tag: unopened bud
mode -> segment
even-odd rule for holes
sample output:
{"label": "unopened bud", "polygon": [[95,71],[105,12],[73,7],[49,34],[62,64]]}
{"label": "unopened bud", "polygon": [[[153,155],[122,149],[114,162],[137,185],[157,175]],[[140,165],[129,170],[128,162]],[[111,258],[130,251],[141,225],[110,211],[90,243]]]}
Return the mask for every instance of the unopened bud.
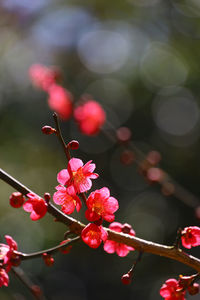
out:
{"label": "unopened bud", "polygon": [[79,142],[75,140],[73,140],[69,142],[67,146],[71,149],[73,150],[77,150],[79,147]]}
{"label": "unopened bud", "polygon": [[54,263],[54,258],[49,254],[45,253],[44,252],[42,256],[44,261],[47,266],[52,266]]}
{"label": "unopened bud", "polygon": [[116,134],[119,141],[120,142],[124,143],[128,142],[131,138],[132,132],[131,134],[131,130],[127,127],[119,127],[121,128],[117,129]]}
{"label": "unopened bud", "polygon": [[9,199],[10,203],[11,206],[15,208],[18,208],[22,206],[25,201],[25,199],[23,195],[19,192],[13,192],[10,197]]}
{"label": "unopened bud", "polygon": [[41,288],[37,285],[33,285],[32,284],[31,289],[33,293],[37,298],[42,296],[42,292]]}
{"label": "unopened bud", "polygon": [[12,265],[12,266],[16,267],[20,265],[21,263],[21,257],[18,255],[14,253],[13,253],[11,257],[10,261]]}
{"label": "unopened bud", "polygon": [[135,158],[134,152],[131,150],[124,150],[120,155],[120,162],[125,165],[130,165],[134,162]]}
{"label": "unopened bud", "polygon": [[199,284],[198,283],[194,283],[194,284],[188,287],[188,291],[190,295],[194,295],[199,293]]}
{"label": "unopened bud", "polygon": [[48,203],[49,202],[51,197],[50,193],[45,193],[44,196],[44,200]]}
{"label": "unopened bud", "polygon": [[125,223],[122,228],[122,232],[125,233],[129,234],[132,228],[130,224],[126,223]]}
{"label": "unopened bud", "polygon": [[56,131],[56,130],[50,126],[43,126],[42,128],[42,132],[47,135],[49,135],[57,132]]}
{"label": "unopened bud", "polygon": [[[66,244],[66,247],[63,247],[59,249],[61,253],[66,254],[67,254],[71,251],[72,247],[72,245],[67,246]],[[69,239],[67,240],[63,240],[60,244],[60,245],[64,244],[69,241],[71,240]]]}
{"label": "unopened bud", "polygon": [[130,284],[132,280],[131,281],[131,276],[127,273],[128,274],[124,274],[121,278],[121,282],[125,285],[129,285]]}

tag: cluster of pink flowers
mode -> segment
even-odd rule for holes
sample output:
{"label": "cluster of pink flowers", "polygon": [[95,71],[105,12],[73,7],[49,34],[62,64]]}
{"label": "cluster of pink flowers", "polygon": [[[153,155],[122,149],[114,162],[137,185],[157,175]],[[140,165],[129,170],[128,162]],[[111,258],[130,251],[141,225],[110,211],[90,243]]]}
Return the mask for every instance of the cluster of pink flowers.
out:
{"label": "cluster of pink flowers", "polygon": [[[95,223],[90,223],[82,230],[81,237],[84,242],[92,248],[98,248],[102,241],[104,242],[104,250],[109,253],[113,253],[115,252],[120,256],[126,256],[130,250],[134,250],[134,249],[123,244],[116,243],[112,241],[107,240],[108,234],[102,226],[103,219],[108,222],[113,222],[115,218],[114,213],[119,209],[118,201],[114,197],[110,196],[110,190],[106,187],[101,188],[101,189],[91,192],[86,201],[87,208],[85,214],[86,219],[90,222],[94,222]],[[82,204],[79,195],[90,190],[92,186],[92,179],[96,179],[99,175],[94,172],[96,165],[90,161],[85,164],[78,158],[72,158],[69,162],[67,168],[60,171],[57,176],[57,180],[61,184],[56,187],[57,192],[54,192],[53,199],[56,204],[61,205],[62,211],[66,214],[74,213],[75,207],[78,213],[82,206]],[[127,224],[123,225],[119,223],[115,222],[110,225],[110,229],[120,232],[125,232],[133,236],[136,234],[128,224],[129,231],[127,231]],[[126,231],[124,231],[125,227]]]}
{"label": "cluster of pink flowers", "polygon": [[195,275],[188,276],[184,276],[180,275],[180,277],[178,281],[176,279],[172,278],[168,279],[162,286],[160,290],[160,295],[166,300],[183,300],[187,299],[185,297],[187,290],[191,296],[199,293],[199,284],[193,282],[194,280]]}
{"label": "cluster of pink flowers", "polygon": [[34,86],[44,91],[48,94],[48,104],[50,109],[58,113],[59,117],[63,120],[67,120],[73,115],[76,122],[80,130],[84,134],[89,135],[93,135],[97,134],[105,122],[106,118],[105,112],[99,103],[91,99],[85,101],[81,101],[74,109],[73,106],[73,98],[71,93],[66,89],[61,86],[58,82],[61,78],[61,75],[59,71],[52,67],[47,67],[41,64],[33,64],[29,70],[29,75],[32,82]]}
{"label": "cluster of pink flowers", "polygon": [[0,261],[1,259],[0,268],[0,287],[4,286],[8,286],[9,282],[9,278],[8,273],[10,270],[12,266],[16,266],[20,264],[20,259],[18,255],[14,252],[16,251],[18,247],[16,242],[8,235],[5,236],[5,237],[7,244],[0,244]]}

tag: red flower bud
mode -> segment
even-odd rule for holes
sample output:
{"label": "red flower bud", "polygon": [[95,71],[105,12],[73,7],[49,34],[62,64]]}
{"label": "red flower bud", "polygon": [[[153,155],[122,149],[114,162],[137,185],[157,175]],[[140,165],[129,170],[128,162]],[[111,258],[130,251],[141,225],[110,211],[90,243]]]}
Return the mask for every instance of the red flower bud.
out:
{"label": "red flower bud", "polygon": [[125,165],[127,165],[127,166],[132,164],[133,163],[135,159],[135,155],[133,151],[131,150],[125,150],[121,153],[120,158],[120,162]]}
{"label": "red flower bud", "polygon": [[44,261],[47,266],[52,266],[54,263],[54,258],[49,254],[45,253],[44,252],[42,256]]}
{"label": "red flower bud", "polygon": [[31,289],[33,293],[37,298],[42,296],[42,291],[38,285],[33,285],[32,284]]}
{"label": "red flower bud", "polygon": [[125,233],[129,234],[132,228],[130,224],[126,223],[125,223],[122,228],[122,232]]}
{"label": "red flower bud", "polygon": [[194,295],[199,293],[199,284],[198,283],[194,283],[194,284],[188,287],[188,291],[190,295]]}
{"label": "red flower bud", "polygon": [[50,126],[43,126],[42,128],[42,132],[47,135],[49,135],[57,132],[56,131],[56,130]]}
{"label": "red flower bud", "polygon": [[10,203],[11,206],[15,208],[18,208],[22,206],[25,200],[24,196],[19,192],[16,192],[12,193],[12,194],[9,199]]}
{"label": "red flower bud", "polygon": [[44,193],[44,200],[48,203],[49,202],[51,197],[50,193]]}
{"label": "red flower bud", "polygon": [[67,146],[71,149],[73,150],[77,150],[79,147],[79,142],[75,140],[73,140],[69,142]]}
{"label": "red flower bud", "polygon": [[117,139],[120,141],[118,142],[124,143],[128,142],[131,138],[132,132],[131,134],[131,130],[127,127],[121,127],[116,131]]}
{"label": "red flower bud", "polygon": [[121,278],[121,282],[125,285],[129,285],[130,284],[132,280],[131,281],[131,276],[127,273],[128,274],[124,274]]}
{"label": "red flower bud", "polygon": [[[72,245],[70,245],[59,249],[61,253],[66,254],[68,254],[71,250],[72,249]],[[61,245],[71,240],[69,239],[65,240],[64,240],[59,244]]]}
{"label": "red flower bud", "polygon": [[13,253],[10,259],[10,261],[12,265],[12,266],[16,267],[20,265],[21,263],[21,257],[18,255],[14,253]]}

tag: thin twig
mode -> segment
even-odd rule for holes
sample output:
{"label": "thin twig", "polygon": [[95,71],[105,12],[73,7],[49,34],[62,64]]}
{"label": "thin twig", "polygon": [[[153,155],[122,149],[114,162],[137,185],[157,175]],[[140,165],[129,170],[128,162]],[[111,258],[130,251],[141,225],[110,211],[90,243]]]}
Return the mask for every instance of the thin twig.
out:
{"label": "thin twig", "polygon": [[19,255],[20,255],[21,259],[24,260],[40,257],[43,253],[52,254],[56,252],[60,249],[64,248],[73,244],[78,241],[80,241],[80,237],[78,237],[80,236],[76,237],[65,243],[57,245],[57,246],[44,250],[28,254],[23,253],[16,251],[14,252]]}
{"label": "thin twig", "polygon": [[55,112],[54,111],[53,116],[56,128],[56,132],[57,132],[56,134],[61,144],[67,159],[69,161],[71,158],[70,154],[69,149],[64,141],[61,131],[59,122],[57,113]]}
{"label": "thin twig", "polygon": [[31,293],[34,298],[34,299],[41,300],[45,300],[44,294],[43,296],[42,293],[41,289],[38,286],[38,290],[39,288],[41,292],[41,294],[34,291],[34,287],[36,287],[36,286],[25,273],[22,269],[21,267],[11,268],[12,273],[24,284]]}
{"label": "thin twig", "polygon": [[[132,247],[141,252],[146,252],[161,256],[167,257],[180,262],[191,267],[199,272],[200,272],[200,259],[187,254],[180,249],[177,249],[173,246],[168,246],[141,239],[137,237],[131,236],[127,234],[115,232],[107,228],[103,228],[108,232],[108,239],[121,243],[125,244]],[[52,204],[48,203],[48,212],[61,222],[69,226],[71,232],[76,234],[80,236],[82,229],[86,226],[77,220],[70,217],[64,214],[52,205]],[[0,178],[20,192],[26,195],[29,189],[22,185],[12,177],[2,170],[0,168]]]}

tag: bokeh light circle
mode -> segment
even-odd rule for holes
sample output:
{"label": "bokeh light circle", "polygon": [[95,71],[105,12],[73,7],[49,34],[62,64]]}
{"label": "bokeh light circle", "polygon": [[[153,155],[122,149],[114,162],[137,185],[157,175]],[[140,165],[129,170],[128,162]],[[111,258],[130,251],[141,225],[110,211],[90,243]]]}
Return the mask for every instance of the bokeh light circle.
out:
{"label": "bokeh light circle", "polygon": [[110,73],[119,70],[125,63],[128,57],[130,47],[129,42],[121,33],[114,31],[104,29],[99,29],[88,32],[80,39],[78,46],[78,50],[79,56],[82,62],[90,71],[98,73]]}

